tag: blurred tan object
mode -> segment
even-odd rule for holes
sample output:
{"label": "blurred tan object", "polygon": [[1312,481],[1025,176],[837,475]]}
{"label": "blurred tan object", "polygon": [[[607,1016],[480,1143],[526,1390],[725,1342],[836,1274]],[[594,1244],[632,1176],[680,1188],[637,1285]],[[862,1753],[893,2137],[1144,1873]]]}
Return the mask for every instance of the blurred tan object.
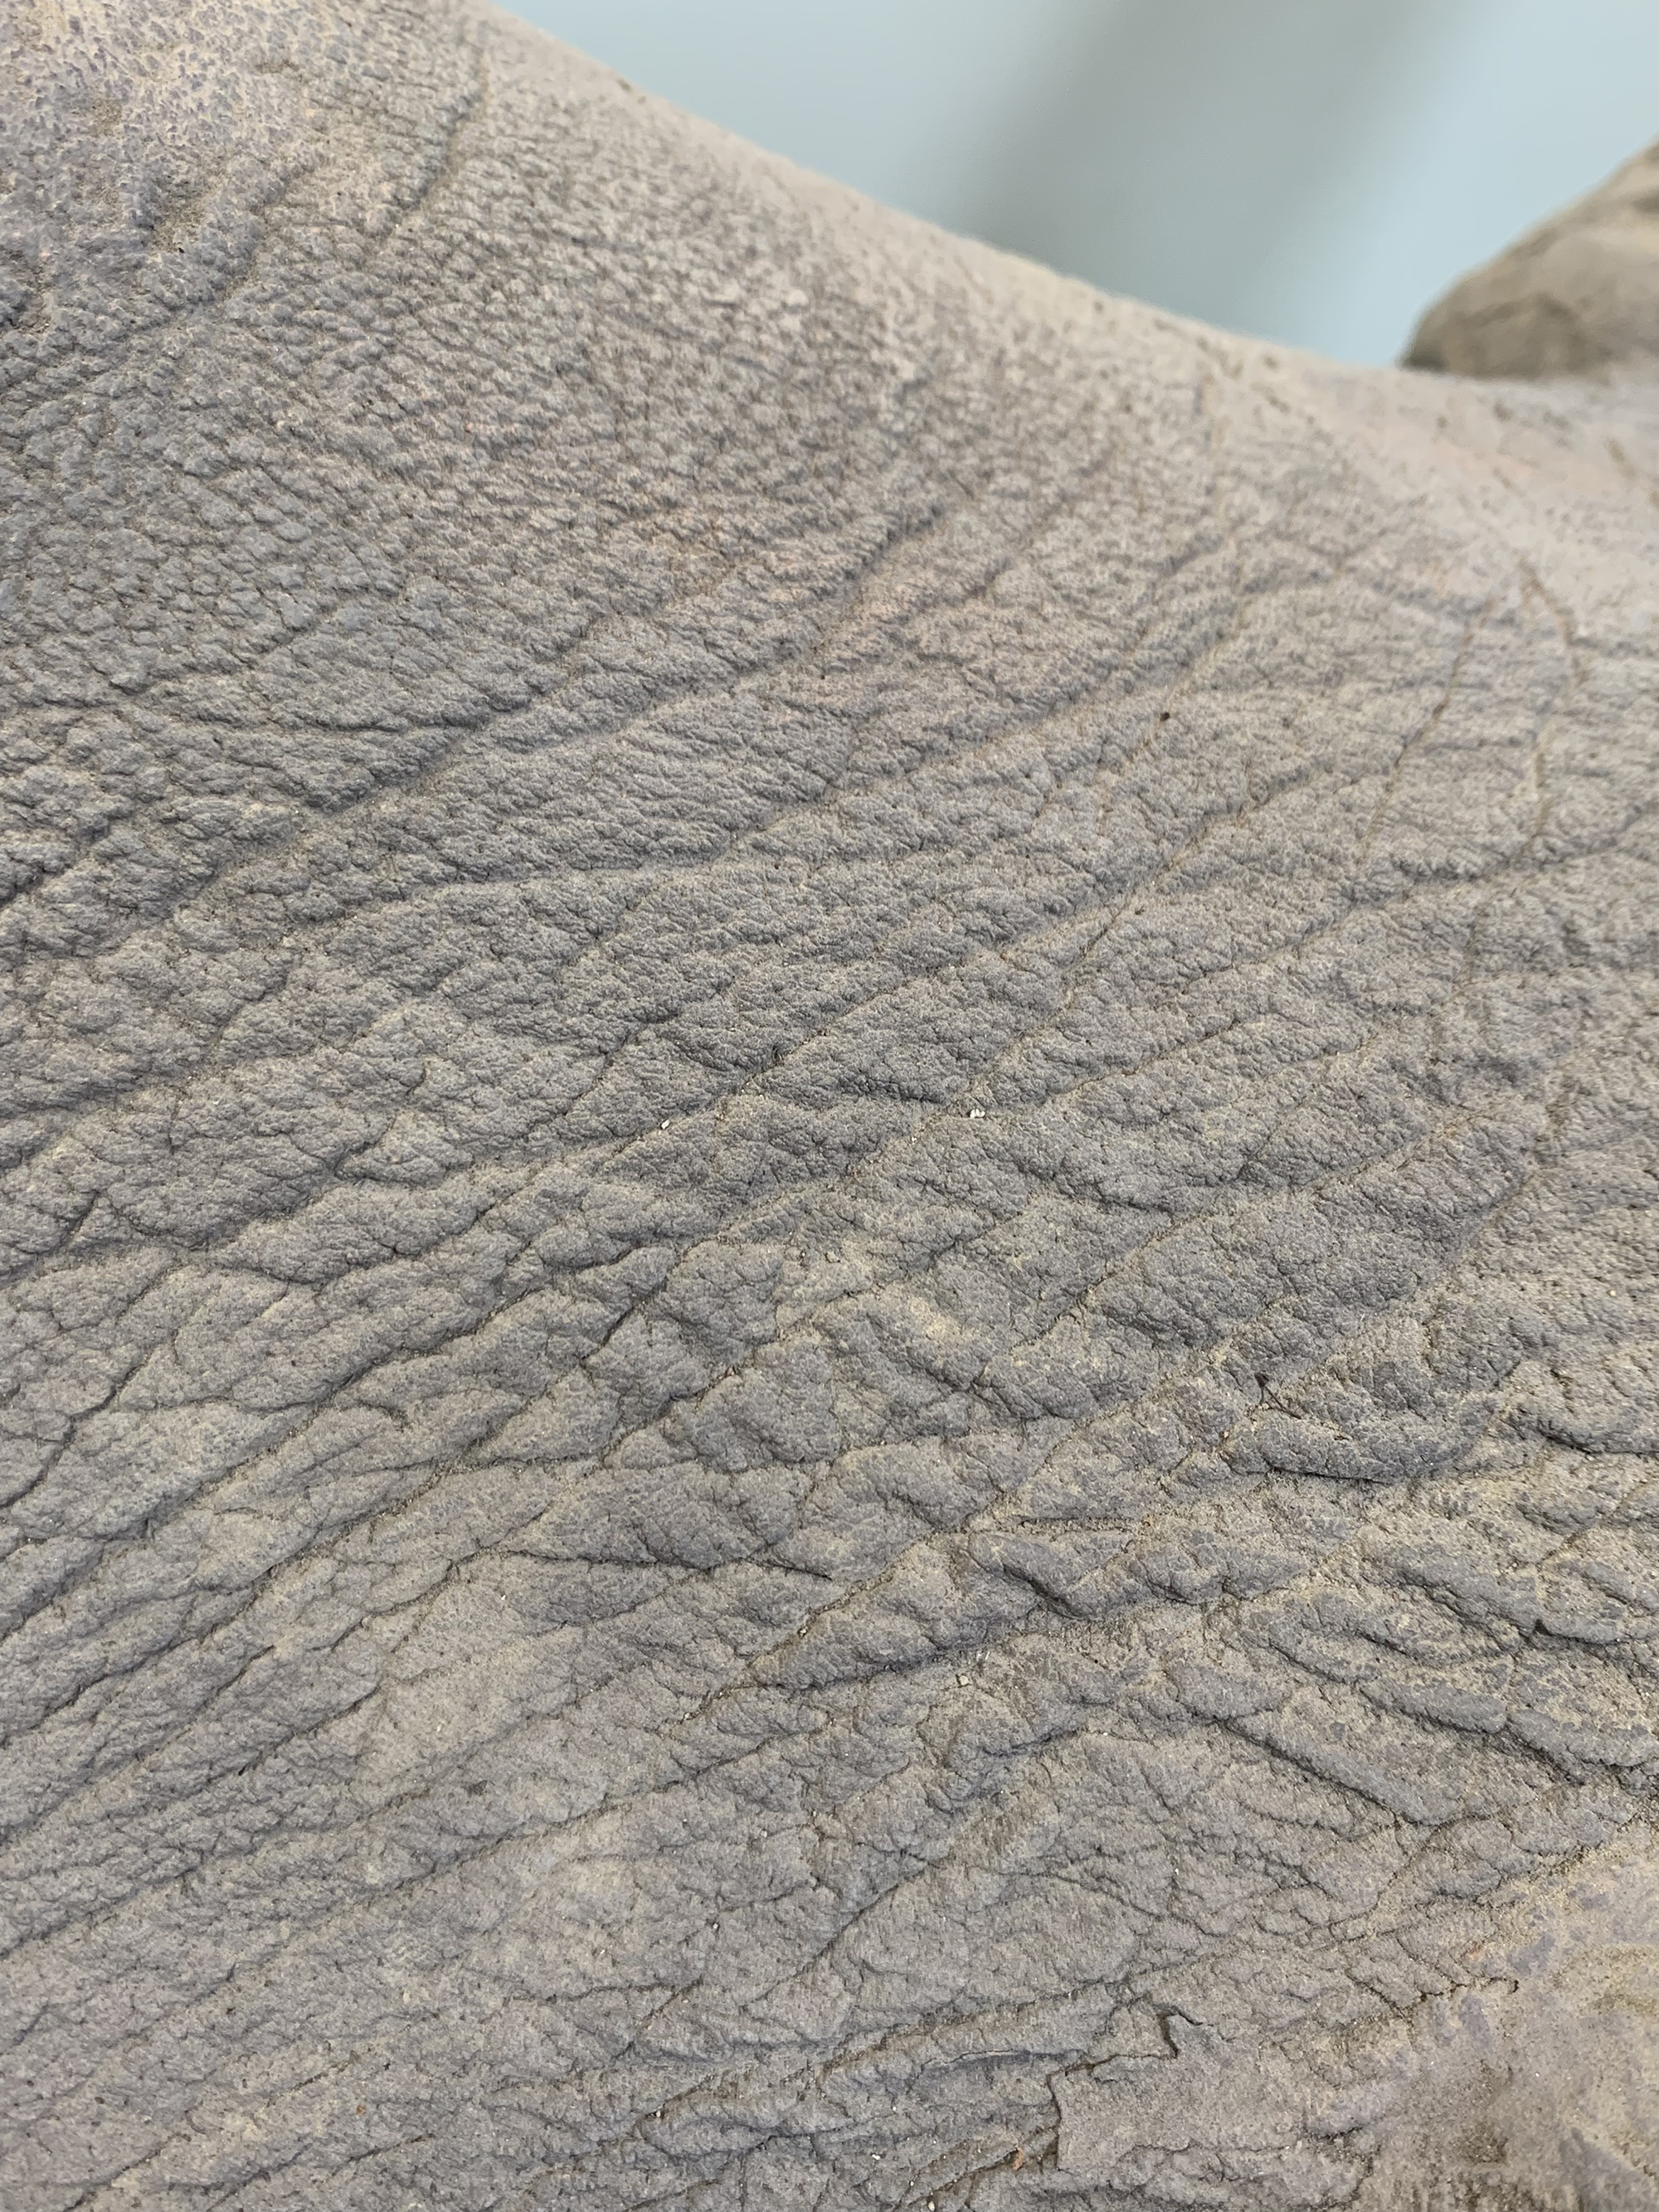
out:
{"label": "blurred tan object", "polygon": [[1404,357],[1405,365],[1475,377],[1526,378],[1646,372],[1659,352],[1659,149],[1649,149],[1621,167],[1607,183],[1535,228],[1498,257],[1464,277],[1425,313]]}

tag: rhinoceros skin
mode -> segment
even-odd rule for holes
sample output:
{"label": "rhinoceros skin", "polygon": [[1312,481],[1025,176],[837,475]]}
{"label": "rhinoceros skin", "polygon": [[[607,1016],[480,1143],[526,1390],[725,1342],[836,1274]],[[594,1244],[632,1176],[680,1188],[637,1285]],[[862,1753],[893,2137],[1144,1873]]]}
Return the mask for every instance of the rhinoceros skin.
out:
{"label": "rhinoceros skin", "polygon": [[12,2212],[841,2212],[872,2207],[1634,2212],[1659,2202],[1656,971],[1659,965],[1659,416],[1639,318],[1578,290],[1576,378],[1517,338],[1537,255],[1498,276],[1508,380],[1338,368],[1171,319],[895,216],[675,112],[503,18],[450,0],[14,0],[4,18],[3,663],[7,999],[3,2108],[0,2201]]}

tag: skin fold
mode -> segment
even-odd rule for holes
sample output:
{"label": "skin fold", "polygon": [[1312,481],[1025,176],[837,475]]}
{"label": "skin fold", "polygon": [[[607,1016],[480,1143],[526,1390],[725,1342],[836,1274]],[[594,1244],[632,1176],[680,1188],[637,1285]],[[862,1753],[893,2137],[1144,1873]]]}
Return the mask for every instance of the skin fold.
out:
{"label": "skin fold", "polygon": [[1639,192],[1436,309],[1413,370],[1351,371],[1172,319],[885,212],[641,95],[607,71],[461,0],[17,0],[0,12],[0,701],[6,747],[0,1836],[0,2202],[12,2212],[726,2212],[877,2206],[1641,2211],[1659,2204],[1659,1393],[1655,1389],[1659,455]]}

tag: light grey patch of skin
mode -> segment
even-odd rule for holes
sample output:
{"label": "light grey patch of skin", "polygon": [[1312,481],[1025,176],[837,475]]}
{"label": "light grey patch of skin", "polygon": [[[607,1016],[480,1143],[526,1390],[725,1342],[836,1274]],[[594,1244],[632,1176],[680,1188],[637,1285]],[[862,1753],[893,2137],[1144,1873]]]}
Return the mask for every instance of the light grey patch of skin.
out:
{"label": "light grey patch of skin", "polygon": [[1061,2119],[1056,2168],[1066,2180],[1178,2202],[1229,2197],[1246,2175],[1278,2203],[1353,2204],[1357,2212],[1411,2205],[1547,2207],[1590,2204],[1642,2212],[1659,2203],[1659,1896],[1650,1838],[1641,1834],[1588,1856],[1469,1952],[1462,1983],[1414,2008],[1406,2033],[1355,2037],[1337,2067],[1316,2037],[1265,2051],[1245,2037],[1226,2044],[1178,2016],[1124,2018],[1117,2036],[1124,2049],[1055,2082]]}
{"label": "light grey patch of skin", "polygon": [[1427,2004],[1413,2030],[1402,2087],[1385,2123],[1358,2208],[1435,2198],[1548,2205],[1578,2203],[1646,2212],[1659,2203],[1659,1899],[1650,1835],[1641,1832],[1581,1862],[1516,1911],[1500,1932],[1470,1957],[1471,1985]]}
{"label": "light grey patch of skin", "polygon": [[[1515,2033],[1480,1956],[1528,1912],[1565,1943],[1577,1867],[1653,1863],[1655,1541],[1656,400],[1639,380],[1528,388],[1334,368],[1153,315],[888,215],[635,94],[604,71],[467,5],[240,9],[202,3],[9,16],[7,250],[21,272],[1,401],[7,856],[3,1660],[4,2068],[0,2198],[9,2208],[677,2208],[1346,2202],[1389,2170],[1470,2172],[1462,2084]],[[1635,2025],[1563,2050],[1552,2091],[1589,2148],[1522,2146],[1597,2204],[1644,2169],[1583,2080],[1645,2064]],[[1638,1984],[1610,1978],[1574,2014],[1639,2021]],[[1412,2079],[1414,2138],[1365,2098]]]}

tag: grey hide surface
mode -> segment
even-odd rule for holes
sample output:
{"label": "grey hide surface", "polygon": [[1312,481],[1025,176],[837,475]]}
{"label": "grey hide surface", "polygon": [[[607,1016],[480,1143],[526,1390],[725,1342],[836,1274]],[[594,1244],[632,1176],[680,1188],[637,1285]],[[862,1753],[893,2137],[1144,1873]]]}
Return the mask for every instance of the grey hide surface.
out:
{"label": "grey hide surface", "polygon": [[5,2212],[573,2212],[1382,2205],[1637,2212],[1659,2203],[1655,1053],[1659,407],[1629,361],[1573,384],[1341,370],[1167,319],[888,215],[638,95],[606,72],[466,4],[12,0],[6,9],[3,453],[8,1022],[3,2149]]}

